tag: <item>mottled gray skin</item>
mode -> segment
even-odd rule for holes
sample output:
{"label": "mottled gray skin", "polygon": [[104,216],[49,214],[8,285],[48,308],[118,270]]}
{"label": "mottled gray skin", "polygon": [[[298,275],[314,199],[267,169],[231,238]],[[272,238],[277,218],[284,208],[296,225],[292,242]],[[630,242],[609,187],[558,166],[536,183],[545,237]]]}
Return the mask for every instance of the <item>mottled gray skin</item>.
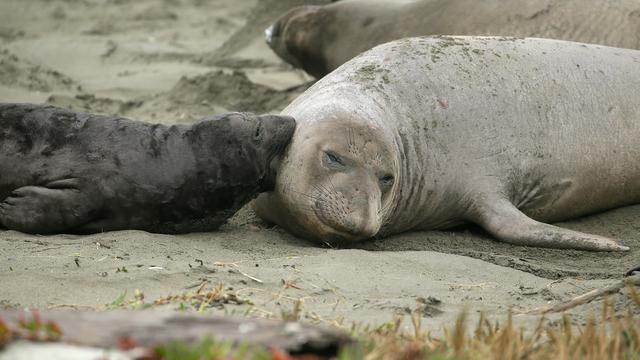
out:
{"label": "mottled gray skin", "polygon": [[92,233],[112,230],[135,229],[166,233],[176,233],[213,230],[260,192],[272,189],[275,175],[274,170],[295,129],[295,120],[285,116],[257,116],[246,113],[233,113],[207,118],[193,124],[165,126],[115,117],[80,113],[52,106],[23,104],[0,104],[0,224],[5,228],[30,233]]}
{"label": "mottled gray skin", "polygon": [[549,38],[599,44],[618,47],[640,49],[640,1],[635,0],[408,0],[345,0],[323,6],[307,6],[295,8],[284,14],[267,31],[267,42],[281,58],[317,77],[323,76],[358,54],[379,44],[409,36],[432,35],[490,35]]}
{"label": "mottled gray skin", "polygon": [[534,38],[425,37],[404,39],[381,45],[355,58],[316,83],[282,112],[297,119],[298,126],[278,173],[275,190],[258,197],[255,208],[260,216],[304,237],[326,242],[348,242],[413,230],[444,229],[466,223],[476,223],[500,241],[521,245],[592,250],[629,250],[611,239],[564,229],[546,224],[640,202],[640,51]]}

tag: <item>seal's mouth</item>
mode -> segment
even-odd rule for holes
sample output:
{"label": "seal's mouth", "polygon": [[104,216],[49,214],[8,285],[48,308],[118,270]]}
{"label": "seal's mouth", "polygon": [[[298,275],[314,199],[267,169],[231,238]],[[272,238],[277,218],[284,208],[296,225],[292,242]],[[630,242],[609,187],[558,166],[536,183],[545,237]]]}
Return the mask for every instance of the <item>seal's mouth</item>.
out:
{"label": "seal's mouth", "polygon": [[324,215],[323,211],[317,207],[314,207],[314,212],[316,216],[318,223],[320,223],[323,232],[314,234],[320,241],[336,244],[340,244],[357,242],[372,238],[377,234],[379,229],[368,226],[356,226],[356,224],[341,223],[339,224],[334,221],[332,221]]}
{"label": "seal's mouth", "polygon": [[356,243],[368,239],[366,238],[362,238],[354,234],[347,232],[342,231],[331,227],[323,223],[328,229],[327,233],[323,234],[316,239],[323,243],[333,246],[344,246],[350,244]]}

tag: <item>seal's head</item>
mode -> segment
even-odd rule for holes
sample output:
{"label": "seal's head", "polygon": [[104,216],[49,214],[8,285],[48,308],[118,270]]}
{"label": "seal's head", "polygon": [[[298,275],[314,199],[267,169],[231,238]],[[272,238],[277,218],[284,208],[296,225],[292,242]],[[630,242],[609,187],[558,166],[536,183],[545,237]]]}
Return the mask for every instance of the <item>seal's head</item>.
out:
{"label": "seal's head", "polygon": [[376,236],[384,225],[389,210],[398,172],[398,162],[382,128],[363,121],[358,121],[355,114],[345,112],[320,110],[315,113],[331,114],[319,121],[310,122],[298,128],[278,172],[275,191],[261,196],[254,205],[260,217],[278,224],[299,236],[332,244],[362,240]]}
{"label": "seal's head", "polygon": [[[234,177],[242,178],[259,176],[263,192],[273,189],[276,172],[283,154],[293,135],[296,124],[292,117],[281,115],[257,115],[250,113],[228,113],[205,119],[194,126],[192,134],[195,138],[193,142],[215,154],[214,158],[221,164],[223,173],[229,173],[224,177],[230,179]],[[232,167],[236,171],[229,171]]]}
{"label": "seal's head", "polygon": [[280,163],[286,148],[290,142],[296,126],[295,120],[291,116],[273,115],[260,115],[255,117],[255,124],[251,132],[251,141],[255,142],[262,148],[267,159],[268,168],[267,169],[267,174],[264,179],[264,183],[265,189],[272,189],[275,184],[275,180]]}
{"label": "seal's head", "polygon": [[285,61],[295,67],[303,69],[310,74],[318,78],[323,76],[328,72],[328,68],[323,51],[325,43],[330,42],[332,37],[331,31],[323,30],[327,28],[321,24],[328,21],[331,13],[320,6],[302,6],[291,9],[280,17],[275,23],[265,30],[266,41],[276,54]]}

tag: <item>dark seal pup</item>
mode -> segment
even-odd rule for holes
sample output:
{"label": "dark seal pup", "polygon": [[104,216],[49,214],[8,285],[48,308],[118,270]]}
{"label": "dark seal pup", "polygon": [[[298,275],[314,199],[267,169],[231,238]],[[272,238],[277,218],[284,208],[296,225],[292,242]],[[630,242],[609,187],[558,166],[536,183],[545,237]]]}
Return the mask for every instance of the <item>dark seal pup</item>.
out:
{"label": "dark seal pup", "polygon": [[636,0],[414,0],[410,1],[368,0],[344,0],[330,5],[296,7],[283,15],[266,31],[267,43],[285,61],[317,77],[322,77],[358,54],[379,44],[409,36],[430,35],[493,35],[560,39],[619,47],[640,49],[640,1]]}
{"label": "dark seal pup", "polygon": [[267,115],[261,116],[245,113],[233,113],[207,118],[193,124],[165,126],[115,117],[79,113],[51,106],[24,104],[0,104],[0,224],[6,228],[28,233],[92,233],[112,230],[135,229],[165,233],[181,233],[216,229],[239,208],[258,194],[273,187],[276,166],[280,156],[289,142],[296,123],[291,117]]}

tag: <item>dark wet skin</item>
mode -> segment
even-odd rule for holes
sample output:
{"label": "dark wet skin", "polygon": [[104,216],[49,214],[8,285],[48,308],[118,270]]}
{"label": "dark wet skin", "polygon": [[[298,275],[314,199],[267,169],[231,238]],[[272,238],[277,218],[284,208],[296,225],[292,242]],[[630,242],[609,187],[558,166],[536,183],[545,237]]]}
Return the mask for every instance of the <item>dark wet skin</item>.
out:
{"label": "dark wet skin", "polygon": [[114,230],[135,229],[164,233],[179,233],[215,230],[241,207],[260,193],[272,189],[279,157],[289,143],[296,123],[291,117],[267,115],[261,116],[245,113],[232,113],[206,118],[193,124],[165,126],[115,117],[81,113],[51,106],[24,104],[0,104],[0,224],[5,228],[30,233],[91,233]]}

